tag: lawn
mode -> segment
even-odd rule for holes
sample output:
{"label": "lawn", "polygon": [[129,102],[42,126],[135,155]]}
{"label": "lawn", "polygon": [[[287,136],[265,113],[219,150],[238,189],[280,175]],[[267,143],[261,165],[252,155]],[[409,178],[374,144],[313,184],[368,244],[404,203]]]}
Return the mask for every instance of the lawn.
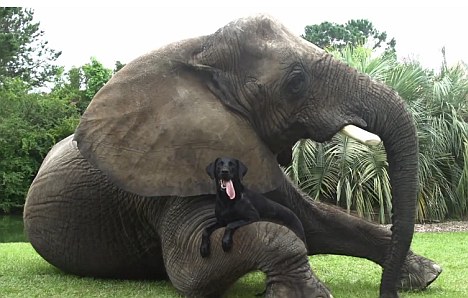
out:
{"label": "lawn", "polygon": [[[6,243],[0,245],[0,297],[140,297],[181,297],[168,282],[105,280],[89,278],[82,278],[64,274],[39,257],[28,243]],[[440,277],[424,292],[403,293],[401,297],[444,297],[457,298],[468,297],[468,232],[454,232],[452,233],[416,233],[413,245],[413,250],[438,262],[444,270]],[[313,267],[317,275],[332,291],[334,297],[358,297],[363,298],[370,297],[374,298],[378,296],[378,285],[381,272],[380,267],[368,261],[355,258],[336,256],[315,256],[310,258]],[[226,297],[250,297],[263,290],[263,275],[257,272],[247,275],[236,283],[228,293]]]}

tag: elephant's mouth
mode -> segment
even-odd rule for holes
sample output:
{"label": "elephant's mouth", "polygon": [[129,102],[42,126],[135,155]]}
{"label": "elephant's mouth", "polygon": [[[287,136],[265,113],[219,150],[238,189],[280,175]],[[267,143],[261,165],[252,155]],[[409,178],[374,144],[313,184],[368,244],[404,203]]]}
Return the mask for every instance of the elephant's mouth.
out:
{"label": "elephant's mouth", "polygon": [[236,196],[236,195],[234,187],[232,180],[224,180],[222,179],[218,182],[220,183],[220,187],[221,189],[226,191],[226,193],[231,200],[233,200]]}

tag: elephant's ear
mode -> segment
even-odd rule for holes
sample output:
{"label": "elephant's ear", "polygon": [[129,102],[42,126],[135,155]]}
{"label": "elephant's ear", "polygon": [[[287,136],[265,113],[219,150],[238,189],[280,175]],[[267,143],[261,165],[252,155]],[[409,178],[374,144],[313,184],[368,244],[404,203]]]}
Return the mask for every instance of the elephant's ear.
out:
{"label": "elephant's ear", "polygon": [[246,118],[249,118],[250,114],[243,105],[239,103],[239,100],[233,92],[230,80],[226,78],[223,72],[215,67],[210,66],[196,63],[194,58],[191,62],[184,65],[188,69],[196,72],[200,75],[204,76],[206,80],[205,83],[208,89],[222,102],[227,106],[233,110],[239,113]]}
{"label": "elephant's ear", "polygon": [[252,189],[261,192],[270,191],[278,187],[282,180],[283,175],[272,152],[266,147],[246,120],[221,102],[207,86],[206,77],[174,66],[173,60],[164,57],[177,50],[169,47],[162,51],[150,53],[130,63],[117,73],[96,95],[85,112],[77,129],[75,135],[79,150],[88,161],[103,172],[117,185],[123,189],[143,196],[188,196],[215,193],[215,187],[206,172],[206,167],[218,157],[229,156],[241,160],[250,170],[243,182]]}

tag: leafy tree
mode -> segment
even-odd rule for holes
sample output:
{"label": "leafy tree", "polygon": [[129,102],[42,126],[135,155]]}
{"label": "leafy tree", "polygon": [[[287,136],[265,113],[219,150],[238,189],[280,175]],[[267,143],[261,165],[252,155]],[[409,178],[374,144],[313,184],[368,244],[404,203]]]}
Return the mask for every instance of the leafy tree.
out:
{"label": "leafy tree", "polygon": [[78,113],[81,114],[86,108],[89,102],[89,101],[85,94],[84,79],[83,71],[81,67],[72,67],[68,72],[64,72],[64,70],[62,67],[57,73],[54,82],[54,86],[50,94],[52,96],[62,100],[72,106],[76,107]]}
{"label": "leafy tree", "polygon": [[[63,69],[60,69],[56,76],[52,93],[55,96],[64,100],[76,107],[79,113],[82,114],[94,96],[111,77],[113,72],[109,69],[105,68],[97,59],[93,57],[90,62],[80,67],[73,67],[68,72],[64,73]],[[117,61],[116,64],[116,69],[123,67],[125,65]]]}
{"label": "leafy tree", "polygon": [[43,159],[52,146],[58,141],[72,133],[78,123],[79,116],[75,108],[64,101],[48,94],[36,94],[30,92],[30,86],[18,78],[14,79],[6,78],[0,88],[0,210],[7,212],[12,208],[22,206],[29,186]]}
{"label": "leafy tree", "polygon": [[54,144],[69,135],[73,133],[79,121],[80,114],[84,111],[95,94],[111,77],[112,71],[106,68],[93,57],[90,62],[80,67],[75,67],[66,72],[60,67],[53,77],[54,86],[50,93],[37,93],[31,92],[32,86],[18,77],[14,78],[5,77],[0,86],[0,210],[7,212],[13,208],[20,207],[24,204],[24,199],[30,184],[44,158]]}
{"label": "leafy tree", "polygon": [[305,33],[302,37],[322,48],[328,48],[343,49],[347,46],[356,47],[365,44],[372,49],[375,49],[386,45],[386,50],[395,51],[396,42],[394,38],[387,42],[387,32],[379,32],[370,21],[363,19],[359,19],[357,20],[349,20],[345,25],[330,22],[326,22],[316,25],[309,25],[305,27]]}
{"label": "leafy tree", "polygon": [[48,42],[43,40],[44,32],[39,29],[40,23],[33,23],[33,10],[16,7],[0,7],[0,83],[7,77],[13,78],[18,77],[33,86],[41,86],[46,82],[56,73],[56,67],[52,64],[62,53],[47,47]]}
{"label": "leafy tree", "polygon": [[114,74],[124,67],[126,65],[124,64],[120,61],[116,61],[115,64],[115,66],[113,72]]}
{"label": "leafy tree", "polygon": [[[22,207],[28,189],[43,159],[55,143],[73,133],[79,121],[79,117],[95,94],[112,76],[112,71],[103,67],[101,63],[94,58],[87,64],[80,67],[75,67],[66,72],[63,68],[50,64],[59,57],[60,53],[48,48],[47,42],[40,39],[45,32],[39,30],[39,23],[32,23],[33,11],[29,9],[15,8],[0,8],[0,210],[7,212],[13,208]],[[34,93],[34,88],[52,80],[54,85],[50,93]],[[122,68],[123,64],[118,62],[115,68]]]}
{"label": "leafy tree", "polygon": [[[89,101],[93,98],[96,93],[102,88],[112,76],[112,70],[105,68],[96,58],[92,57],[90,62],[81,67],[84,75],[84,83],[86,87],[85,94]],[[116,64],[117,67],[120,66]]]}

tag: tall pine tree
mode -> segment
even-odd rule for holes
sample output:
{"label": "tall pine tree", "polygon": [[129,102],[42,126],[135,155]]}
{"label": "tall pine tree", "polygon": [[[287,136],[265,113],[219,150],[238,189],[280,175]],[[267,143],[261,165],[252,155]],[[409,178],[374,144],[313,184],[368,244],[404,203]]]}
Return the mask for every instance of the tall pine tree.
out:
{"label": "tall pine tree", "polygon": [[38,87],[51,80],[56,72],[56,66],[52,64],[62,53],[49,48],[47,41],[43,40],[44,32],[39,29],[40,23],[33,21],[34,10],[16,7],[0,7],[0,88],[4,79],[14,77],[19,78],[33,87]]}

